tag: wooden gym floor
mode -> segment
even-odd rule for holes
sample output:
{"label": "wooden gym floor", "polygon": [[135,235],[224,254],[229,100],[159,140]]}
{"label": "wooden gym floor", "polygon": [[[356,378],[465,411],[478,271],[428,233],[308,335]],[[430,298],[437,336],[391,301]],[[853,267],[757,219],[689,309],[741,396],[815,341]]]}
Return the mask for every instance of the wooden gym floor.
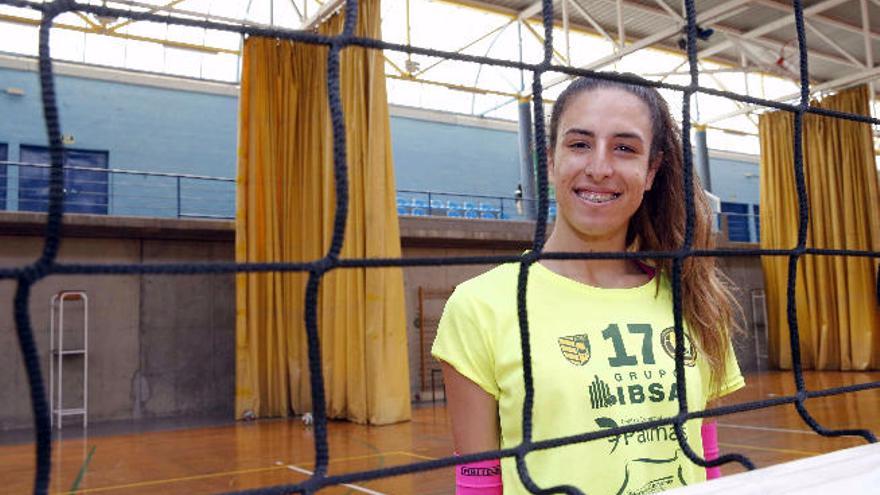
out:
{"label": "wooden gym floor", "polygon": [[[296,419],[230,423],[219,426],[173,429],[134,434],[94,435],[56,441],[53,446],[53,476],[51,493],[69,493],[87,457],[92,454],[76,494],[190,494],[211,493],[301,481],[309,474],[312,463],[312,431]],[[344,422],[333,422],[328,426],[332,474],[404,464],[449,455],[452,449],[446,409],[440,402],[415,408],[411,422],[381,427],[367,427]],[[811,432],[790,405],[719,418],[719,435],[722,452],[741,452],[763,467],[863,444],[860,438],[823,438]],[[880,434],[880,389],[807,401],[808,408],[822,425],[830,428],[863,427]],[[326,489],[321,494],[452,494],[453,468]],[[0,445],[0,475],[4,493],[30,493],[34,470],[33,443]],[[791,373],[769,372],[747,376],[747,387],[727,400],[726,404],[791,394],[794,389]],[[815,389],[880,380],[880,372],[807,372],[807,386]],[[726,474],[742,470],[738,466],[725,468]],[[77,427],[66,427],[61,433],[75,432]]]}

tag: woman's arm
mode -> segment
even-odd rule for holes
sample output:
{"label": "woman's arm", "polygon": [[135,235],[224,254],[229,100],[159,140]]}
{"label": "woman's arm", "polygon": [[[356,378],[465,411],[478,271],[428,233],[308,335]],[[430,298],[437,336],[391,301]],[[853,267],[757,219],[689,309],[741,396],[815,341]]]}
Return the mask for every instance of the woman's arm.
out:
{"label": "woman's arm", "polygon": [[453,367],[445,362],[441,362],[445,386],[448,408],[451,417],[455,450],[459,454],[467,454],[500,449],[500,439],[498,417],[498,404],[494,397],[459,372]]}
{"label": "woman's arm", "polygon": [[[460,455],[495,450],[500,447],[500,441],[498,415],[498,404],[494,397],[472,381],[460,373],[452,366],[442,361],[442,365],[448,408],[452,422],[455,452]],[[456,495],[502,495],[503,491],[500,463],[497,459],[456,465]]]}

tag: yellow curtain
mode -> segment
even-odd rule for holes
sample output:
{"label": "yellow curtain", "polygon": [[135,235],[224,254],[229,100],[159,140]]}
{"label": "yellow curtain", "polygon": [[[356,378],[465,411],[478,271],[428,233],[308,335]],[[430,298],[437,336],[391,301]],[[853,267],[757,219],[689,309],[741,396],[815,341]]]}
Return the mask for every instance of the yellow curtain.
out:
{"label": "yellow curtain", "polygon": [[[323,256],[330,244],[335,206],[331,127],[326,85],[327,47],[252,37],[244,43],[241,92],[236,235],[236,259],[240,262],[312,261]],[[409,377],[402,270],[398,269],[348,269],[331,271],[321,280],[318,315],[328,416],[364,423],[385,424],[410,419]],[[236,364],[236,416],[272,417],[312,411],[304,319],[305,273],[237,275]],[[341,92],[345,116],[349,178],[349,212],[342,258],[397,257],[401,255],[382,51],[350,47],[341,51]],[[380,38],[380,0],[361,1],[356,35]],[[318,28],[324,35],[341,33],[343,17],[338,13]]]}
{"label": "yellow curtain", "polygon": [[[807,247],[880,251],[880,199],[870,125],[807,114],[804,119],[804,169],[810,206],[810,218]],[[802,361],[805,369],[844,370],[864,370],[880,368],[880,313],[876,293],[877,261],[868,258],[812,256],[803,256],[798,262],[796,294]],[[760,167],[761,247],[791,249],[796,245],[798,209],[793,164],[793,141],[794,117],[791,113],[779,111],[762,114],[759,121],[761,152]],[[788,259],[784,257],[763,257],[769,326],[768,331],[770,358],[773,365],[786,369],[792,367],[786,304],[787,269]],[[848,89],[813,104],[819,107],[869,116],[869,94],[866,86]]]}

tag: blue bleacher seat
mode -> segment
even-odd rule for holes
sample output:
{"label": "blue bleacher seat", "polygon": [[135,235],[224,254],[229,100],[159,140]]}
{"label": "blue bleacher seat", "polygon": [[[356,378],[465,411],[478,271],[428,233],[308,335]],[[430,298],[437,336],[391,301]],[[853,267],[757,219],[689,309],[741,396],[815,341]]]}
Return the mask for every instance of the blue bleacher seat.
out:
{"label": "blue bleacher seat", "polygon": [[474,209],[467,209],[464,214],[465,218],[479,218],[479,213]]}
{"label": "blue bleacher seat", "polygon": [[397,208],[397,211],[399,215],[408,215],[410,214],[409,209],[408,207],[399,205]]}
{"label": "blue bleacher seat", "polygon": [[474,203],[470,202],[464,202],[463,207],[466,210],[476,210],[476,206]]}
{"label": "blue bleacher seat", "polygon": [[454,201],[448,201],[446,207],[450,210],[461,210],[462,208],[461,203]]}
{"label": "blue bleacher seat", "polygon": [[449,217],[454,217],[459,218],[463,217],[462,211],[458,210],[449,209],[448,211],[447,209],[446,215]]}
{"label": "blue bleacher seat", "polygon": [[411,203],[409,198],[399,197],[397,197],[396,202],[398,207],[406,207],[410,206]]}
{"label": "blue bleacher seat", "polygon": [[418,208],[428,208],[428,203],[426,200],[422,199],[413,199],[412,204],[413,207]]}
{"label": "blue bleacher seat", "polygon": [[555,204],[550,204],[548,214],[549,212],[549,217],[551,217],[555,218],[557,214],[557,208]]}
{"label": "blue bleacher seat", "polygon": [[481,211],[480,214],[480,218],[487,219],[496,219],[496,216],[494,212],[488,211]]}
{"label": "blue bleacher seat", "polygon": [[482,212],[491,212],[496,214],[500,212],[500,208],[494,204],[490,203],[485,203],[481,202],[479,205],[478,210]]}
{"label": "blue bleacher seat", "polygon": [[440,200],[432,199],[430,202],[430,215],[445,215],[446,206],[445,202]]}
{"label": "blue bleacher seat", "polygon": [[428,214],[426,208],[416,207],[414,209],[413,207],[411,214],[415,216],[427,216]]}

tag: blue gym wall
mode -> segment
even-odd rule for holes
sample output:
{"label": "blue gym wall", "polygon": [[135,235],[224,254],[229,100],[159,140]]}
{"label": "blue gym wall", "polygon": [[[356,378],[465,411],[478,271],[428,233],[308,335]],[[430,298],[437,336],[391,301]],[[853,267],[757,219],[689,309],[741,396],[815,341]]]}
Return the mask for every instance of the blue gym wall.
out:
{"label": "blue gym wall", "polygon": [[399,189],[454,192],[512,197],[519,181],[519,162],[518,135],[514,132],[433,122],[401,117],[391,117],[392,141],[397,185]]}
{"label": "blue gym wall", "polygon": [[[237,101],[232,97],[65,76],[56,76],[56,87],[63,134],[74,136],[75,141],[71,148],[109,151],[109,168],[146,171],[233,177],[235,159]],[[0,68],[0,89],[14,87],[24,90],[23,97],[0,92],[0,142],[9,142],[9,160],[19,160],[19,145],[46,145],[46,133],[43,119],[37,73]],[[175,199],[167,200],[176,190],[176,179],[113,176],[110,214],[143,214],[150,212],[162,216],[176,215]],[[208,198],[216,185],[205,183],[199,185],[198,195]],[[14,188],[18,182],[14,166],[10,171],[10,185]],[[218,210],[234,213],[232,206]],[[15,203],[7,205],[14,210]],[[10,203],[16,195],[11,193]]]}
{"label": "blue gym wall", "polygon": [[729,238],[732,240],[754,242],[758,241],[759,224],[754,209],[759,203],[759,166],[757,162],[746,161],[714,156],[710,158],[710,169],[712,192],[721,198],[723,212],[732,211],[742,208],[748,212],[747,216],[735,214],[728,214],[729,230]]}
{"label": "blue gym wall", "polygon": [[[233,96],[147,86],[122,82],[58,75],[56,84],[63,133],[74,137],[72,148],[109,151],[109,168],[231,178],[235,176],[237,125],[237,98]],[[397,185],[398,189],[442,191],[511,197],[519,181],[518,149],[516,132],[444,123],[392,115],[391,124]],[[183,204],[177,207],[177,179],[157,177],[128,177],[113,174],[110,186],[110,214],[228,216],[234,213],[234,184],[189,180],[181,181]],[[46,145],[37,73],[27,70],[0,68],[0,142],[9,144],[9,160],[18,160],[20,145]],[[757,163],[713,157],[710,163],[714,192],[726,202],[758,204]],[[16,209],[17,169],[10,167],[7,209]],[[6,93],[6,88],[19,88],[25,93],[21,96]]]}
{"label": "blue gym wall", "polygon": [[755,204],[759,203],[758,173],[759,169],[757,161],[753,162],[713,156],[710,159],[710,171],[713,193],[720,197],[722,201]]}

